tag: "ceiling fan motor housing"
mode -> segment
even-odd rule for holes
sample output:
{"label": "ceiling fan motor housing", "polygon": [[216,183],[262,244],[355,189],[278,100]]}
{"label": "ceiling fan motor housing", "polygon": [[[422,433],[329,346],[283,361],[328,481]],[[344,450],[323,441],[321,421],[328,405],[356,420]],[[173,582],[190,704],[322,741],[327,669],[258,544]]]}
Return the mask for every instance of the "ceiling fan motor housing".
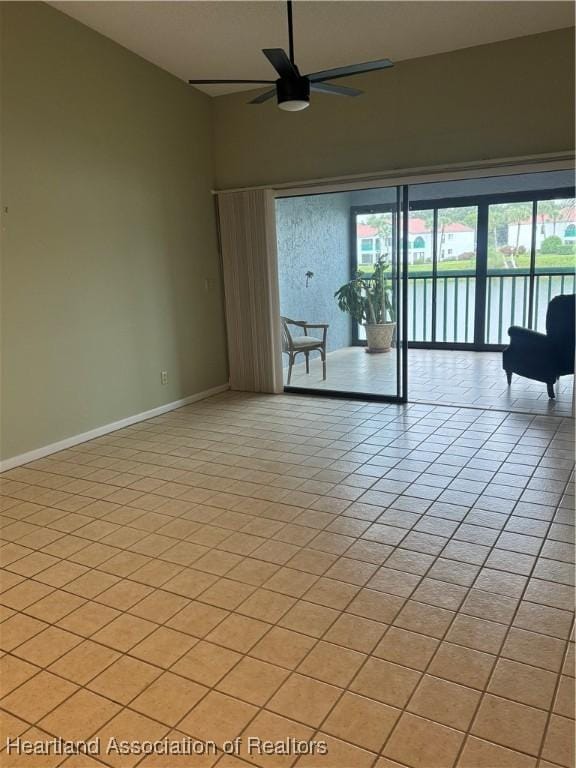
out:
{"label": "ceiling fan motor housing", "polygon": [[281,78],[276,81],[277,99],[279,105],[285,102],[302,101],[309,101],[310,95],[310,81],[305,77],[299,77],[297,78]]}

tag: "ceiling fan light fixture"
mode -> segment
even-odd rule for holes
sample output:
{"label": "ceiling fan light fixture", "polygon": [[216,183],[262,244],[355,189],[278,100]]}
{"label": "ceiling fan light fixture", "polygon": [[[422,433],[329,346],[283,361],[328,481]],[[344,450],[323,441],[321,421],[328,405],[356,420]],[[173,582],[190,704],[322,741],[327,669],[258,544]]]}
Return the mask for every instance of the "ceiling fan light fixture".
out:
{"label": "ceiling fan light fixture", "polygon": [[283,110],[292,112],[297,111],[301,111],[309,106],[310,94],[310,83],[307,78],[298,76],[293,78],[279,78],[276,82],[276,87],[278,107]]}
{"label": "ceiling fan light fixture", "polygon": [[278,103],[279,108],[285,111],[293,112],[300,111],[306,109],[309,105],[309,100],[297,99],[292,100],[284,101]]}

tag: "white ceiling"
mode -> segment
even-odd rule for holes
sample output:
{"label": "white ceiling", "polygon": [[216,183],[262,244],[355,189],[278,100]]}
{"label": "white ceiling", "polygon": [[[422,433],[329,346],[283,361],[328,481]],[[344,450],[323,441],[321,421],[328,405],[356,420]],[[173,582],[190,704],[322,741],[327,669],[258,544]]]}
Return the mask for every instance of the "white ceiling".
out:
{"label": "white ceiling", "polygon": [[[294,14],[296,62],[303,73],[386,57],[395,62],[570,26],[574,24],[574,6],[572,2],[556,2],[552,0],[462,0],[448,1],[392,0],[297,0],[294,4]],[[288,47],[286,27],[286,4],[279,0],[231,0],[163,2],[70,0],[50,4],[183,80],[198,78],[275,79],[274,71],[261,52],[264,47]],[[256,86],[201,86],[206,93],[218,95]]]}

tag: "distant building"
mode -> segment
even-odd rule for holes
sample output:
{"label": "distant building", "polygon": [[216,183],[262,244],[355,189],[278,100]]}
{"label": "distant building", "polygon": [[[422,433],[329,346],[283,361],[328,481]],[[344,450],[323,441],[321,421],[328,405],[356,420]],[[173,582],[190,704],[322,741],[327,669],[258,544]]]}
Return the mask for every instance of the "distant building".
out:
{"label": "distant building", "polygon": [[[536,223],[536,250],[540,249],[543,240],[551,236],[556,236],[560,237],[564,245],[576,245],[576,207],[571,207],[560,210],[555,220],[548,214],[539,214]],[[516,223],[508,224],[505,234],[506,242],[498,242],[499,246],[508,245],[514,247],[522,247],[527,251],[531,250],[532,227],[532,218],[530,217]]]}
{"label": "distant building", "polygon": [[[476,233],[474,228],[460,223],[455,222],[439,226],[437,236],[437,261],[456,261],[470,258],[476,251]],[[548,214],[539,214],[536,223],[536,250],[540,249],[543,241],[550,236],[559,236],[564,245],[576,245],[576,207],[569,207],[559,211],[555,219]],[[391,252],[391,237],[383,237],[375,227],[365,223],[357,223],[357,248],[359,265],[373,265],[381,255]],[[409,228],[408,260],[410,264],[432,262],[433,254],[433,229],[423,218],[409,217]],[[490,244],[499,248],[521,248],[528,252],[531,248],[532,232],[532,218],[528,218],[497,227],[495,231],[496,243],[492,240]]]}
{"label": "distant building", "polygon": [[[460,223],[449,223],[438,229],[437,255],[438,261],[453,261],[464,258],[469,258],[475,251],[475,229]],[[391,238],[383,238],[376,227],[361,222],[357,226],[357,252],[360,265],[373,265],[382,254],[390,253],[391,247]],[[426,262],[432,262],[433,254],[433,231],[426,221],[417,217],[409,217],[409,232],[408,259],[410,264]]]}

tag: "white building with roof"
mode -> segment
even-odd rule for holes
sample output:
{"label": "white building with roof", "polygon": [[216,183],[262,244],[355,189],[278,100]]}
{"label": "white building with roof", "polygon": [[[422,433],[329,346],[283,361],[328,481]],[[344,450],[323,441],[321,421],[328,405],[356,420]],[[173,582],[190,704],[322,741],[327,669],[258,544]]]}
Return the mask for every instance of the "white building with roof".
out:
{"label": "white building with roof", "polygon": [[[454,261],[471,258],[475,253],[475,229],[463,224],[455,222],[439,227],[438,234],[437,255],[438,261]],[[409,240],[408,259],[410,264],[432,262],[433,254],[433,228],[424,219],[417,217],[409,217]],[[391,242],[390,238],[384,238],[379,232],[377,228],[365,223],[357,223],[357,252],[359,265],[373,265],[381,255],[390,252]]]}
{"label": "white building with roof", "polygon": [[[558,215],[555,220],[548,214],[538,214],[536,225],[536,250],[540,250],[543,240],[554,235],[561,238],[563,245],[576,245],[576,207],[569,207],[559,211]],[[518,222],[507,224],[507,242],[500,245],[508,245],[515,248],[516,246],[524,248],[526,251],[530,251],[532,238],[532,218],[529,217]]]}

